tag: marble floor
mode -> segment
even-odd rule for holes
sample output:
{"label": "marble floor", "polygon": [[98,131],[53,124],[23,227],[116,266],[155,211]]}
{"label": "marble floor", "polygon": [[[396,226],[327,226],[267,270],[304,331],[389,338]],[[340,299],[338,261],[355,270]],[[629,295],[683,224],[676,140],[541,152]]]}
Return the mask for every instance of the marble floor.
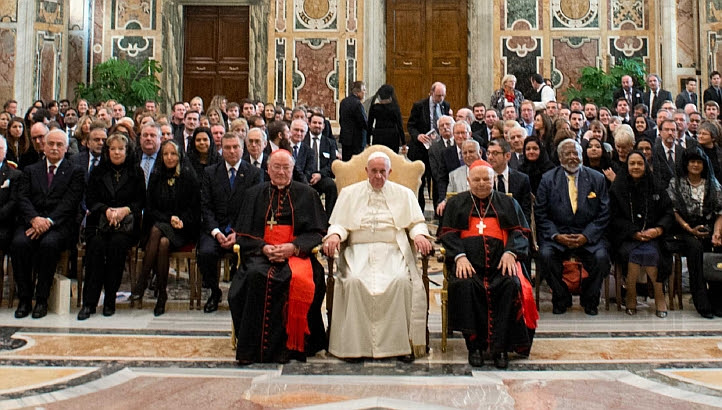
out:
{"label": "marble floor", "polygon": [[[468,366],[463,339],[457,333],[449,341],[447,352],[441,352],[439,290],[432,282],[441,283],[440,264],[431,261],[432,292],[429,325],[431,338],[429,355],[407,365],[391,359],[351,364],[321,353],[303,363],[294,362],[284,365],[265,364],[237,367],[230,341],[230,315],[226,302],[213,315],[188,309],[187,277],[182,273],[169,283],[171,298],[166,315],[153,317],[151,299],[142,310],[130,309],[123,293],[119,298],[117,314],[109,319],[98,314],[83,322],[76,321],[77,307],[67,314],[51,313],[43,319],[14,319],[12,308],[0,307],[0,409],[25,408],[69,409],[88,408],[118,409],[277,408],[343,409],[495,408],[507,409],[693,409],[722,408],[722,319],[704,320],[692,309],[688,294],[684,295],[685,310],[670,311],[666,320],[654,317],[653,302],[640,299],[638,315],[631,317],[616,310],[614,303],[608,312],[600,304],[600,315],[589,318],[577,304],[564,315],[552,315],[548,287],[541,287],[541,317],[530,357],[513,357],[508,370],[502,372],[489,365],[479,369]],[[227,292],[228,282],[221,286]]]}

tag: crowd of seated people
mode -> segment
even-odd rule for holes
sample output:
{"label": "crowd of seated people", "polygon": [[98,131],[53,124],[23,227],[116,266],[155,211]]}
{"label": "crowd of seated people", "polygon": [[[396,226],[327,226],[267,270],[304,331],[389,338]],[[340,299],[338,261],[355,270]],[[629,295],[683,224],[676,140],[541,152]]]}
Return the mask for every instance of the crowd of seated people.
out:
{"label": "crowd of seated people", "polygon": [[[112,316],[128,250],[135,245],[144,251],[143,265],[129,300],[140,307],[149,286],[157,292],[155,316],[165,313],[170,252],[196,248],[203,286],[212,290],[203,311],[215,312],[223,296],[218,284],[217,261],[239,242],[246,257],[263,256],[272,266],[283,261],[290,263],[290,283],[280,291],[301,301],[296,313],[318,308],[316,290],[297,295],[294,287],[319,281],[312,269],[307,279],[295,279],[296,261],[308,256],[309,246],[320,244],[329,220],[333,222],[337,195],[331,163],[342,158],[341,148],[321,107],[287,107],[250,99],[232,103],[216,95],[206,108],[200,97],[170,105],[167,116],[156,102],[150,101],[126,115],[126,107],[116,101],[34,102],[21,119],[16,101],[8,101],[0,114],[0,250],[11,257],[19,301],[15,317],[45,317],[54,270],[62,251],[76,249],[79,233],[86,245],[84,289],[78,321],[94,315],[102,291],[106,292],[102,315]],[[706,99],[702,114],[693,103],[679,108],[669,101],[657,75],[647,76],[647,90],[637,89],[625,75],[611,108],[577,100],[562,104],[535,75],[533,95],[524,96],[514,87],[520,79],[507,75],[488,106],[449,107],[444,83],[433,83],[429,95],[413,104],[405,135],[394,88],[386,83],[373,97],[363,145],[383,145],[425,164],[427,172],[417,196],[422,215],[427,193],[432,199],[441,231],[454,238],[451,226],[466,223],[444,215],[448,204],[456,210],[491,202],[513,208],[494,211],[498,218],[509,213],[524,220],[504,227],[521,239],[536,233],[539,250],[534,256],[519,242],[507,263],[517,262],[528,278],[530,265],[526,259],[535,256],[537,273],[550,284],[554,314],[564,314],[572,305],[572,294],[578,294],[586,315],[597,315],[602,281],[615,264],[623,271],[626,296],[619,295],[629,316],[637,313],[637,283],[643,274],[649,277],[657,317],[667,317],[664,292],[674,252],[686,257],[695,309],[705,318],[722,317],[722,283],[704,280],[702,254],[722,244],[722,189],[718,180],[722,167],[721,131],[716,101]],[[291,350],[303,352],[304,324],[294,323],[285,330],[296,339]],[[448,194],[473,188],[477,202],[447,203]],[[250,352],[239,354],[246,361],[283,360],[297,356],[275,352],[263,359]],[[471,276],[475,270],[499,274],[473,264],[450,268]],[[577,269],[583,274],[576,285],[568,282],[568,271]],[[485,164],[473,184],[470,175],[478,160]],[[474,352],[473,362],[479,364],[478,343],[466,340]],[[245,215],[261,215],[265,224],[242,220]],[[476,208],[482,237],[486,212]],[[251,198],[268,209],[246,209]],[[250,276],[234,291],[247,292]],[[377,161],[384,179],[391,167]],[[329,251],[344,249],[336,237]],[[459,253],[462,245],[456,238],[449,243]],[[311,233],[296,231],[296,224],[307,226]],[[536,231],[527,229],[534,214]],[[495,194],[514,199],[510,201],[493,199]],[[238,323],[254,322],[246,315]]]}

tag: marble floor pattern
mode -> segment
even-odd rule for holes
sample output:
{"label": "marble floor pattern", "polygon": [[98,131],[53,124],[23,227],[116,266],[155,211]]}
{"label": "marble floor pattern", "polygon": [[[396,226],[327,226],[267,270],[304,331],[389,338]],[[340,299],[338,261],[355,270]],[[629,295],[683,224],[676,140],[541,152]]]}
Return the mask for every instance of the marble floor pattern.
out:
{"label": "marble floor pattern", "polygon": [[[431,260],[430,354],[407,365],[391,359],[349,364],[322,352],[304,363],[294,362],[285,365],[265,364],[237,367],[230,341],[230,315],[226,302],[213,315],[188,309],[187,275],[181,274],[169,284],[171,297],[166,314],[157,318],[152,315],[152,297],[142,310],[130,309],[124,295],[119,297],[117,314],[110,319],[98,314],[83,322],[76,321],[77,307],[68,314],[51,313],[44,319],[13,319],[13,309],[0,308],[0,409],[27,408],[67,409],[92,408],[112,409],[283,408],[336,409],[392,408],[397,409],[471,408],[518,409],[695,409],[722,408],[722,319],[706,320],[697,315],[685,294],[685,310],[670,311],[665,320],[654,317],[653,302],[639,299],[639,313],[632,318],[617,310],[615,303],[595,317],[586,316],[578,303],[564,315],[552,315],[548,287],[542,286],[540,320],[530,358],[513,357],[508,370],[500,371],[488,364],[479,369],[468,366],[464,341],[457,333],[449,341],[447,351],[442,353],[439,286],[442,280],[439,263]],[[224,293],[230,284],[222,283]]]}

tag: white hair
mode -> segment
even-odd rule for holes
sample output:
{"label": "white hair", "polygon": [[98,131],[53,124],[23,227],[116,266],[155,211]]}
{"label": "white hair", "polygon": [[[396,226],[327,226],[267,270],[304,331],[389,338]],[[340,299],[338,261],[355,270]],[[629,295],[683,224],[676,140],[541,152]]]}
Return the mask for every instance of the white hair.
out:
{"label": "white hair", "polygon": [[371,161],[375,159],[380,158],[384,159],[384,162],[387,168],[391,168],[391,163],[390,159],[387,154],[386,154],[382,152],[378,151],[369,155],[367,162],[367,164],[371,162]]}

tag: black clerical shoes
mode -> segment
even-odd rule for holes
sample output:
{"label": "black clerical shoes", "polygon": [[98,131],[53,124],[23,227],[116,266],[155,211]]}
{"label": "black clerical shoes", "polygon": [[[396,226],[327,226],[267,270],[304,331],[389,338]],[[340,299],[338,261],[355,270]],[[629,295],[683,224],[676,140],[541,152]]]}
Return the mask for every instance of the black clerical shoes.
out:
{"label": "black clerical shoes", "polygon": [[562,306],[554,306],[553,309],[553,314],[559,315],[557,314],[562,314],[566,313],[567,308]]}
{"label": "black clerical shoes", "polygon": [[482,367],[484,363],[483,357],[481,353],[477,348],[476,350],[470,351],[469,350],[468,356],[468,360],[469,364],[473,367]]}
{"label": "black clerical shoes", "polygon": [[496,368],[501,369],[506,369],[508,366],[508,354],[505,352],[501,352],[503,353],[498,353],[494,355],[494,364]]}
{"label": "black clerical shoes", "polygon": [[36,304],[33,309],[32,316],[32,318],[37,319],[45,317],[47,315],[48,307],[47,302],[41,302],[36,302]]}
{"label": "black clerical shoes", "polygon": [[88,319],[91,315],[92,314],[96,313],[96,309],[91,307],[83,306],[79,312],[76,319],[80,321]]}
{"label": "black clerical shoes", "polygon": [[587,315],[594,316],[598,315],[598,308],[595,306],[588,306],[590,307],[585,307],[584,310]]}
{"label": "black clerical shoes", "polygon": [[26,302],[20,301],[17,309],[14,314],[15,318],[22,318],[27,317],[30,313],[32,309],[32,305],[31,302]]}
{"label": "black clerical shoes", "polygon": [[214,312],[218,310],[219,303],[222,296],[222,292],[217,293],[217,294],[213,291],[211,295],[208,299],[204,307],[204,312],[206,313],[210,313]]}
{"label": "black clerical shoes", "polygon": [[412,353],[408,355],[398,356],[398,360],[404,363],[410,363],[414,362],[415,358],[414,354]]}

